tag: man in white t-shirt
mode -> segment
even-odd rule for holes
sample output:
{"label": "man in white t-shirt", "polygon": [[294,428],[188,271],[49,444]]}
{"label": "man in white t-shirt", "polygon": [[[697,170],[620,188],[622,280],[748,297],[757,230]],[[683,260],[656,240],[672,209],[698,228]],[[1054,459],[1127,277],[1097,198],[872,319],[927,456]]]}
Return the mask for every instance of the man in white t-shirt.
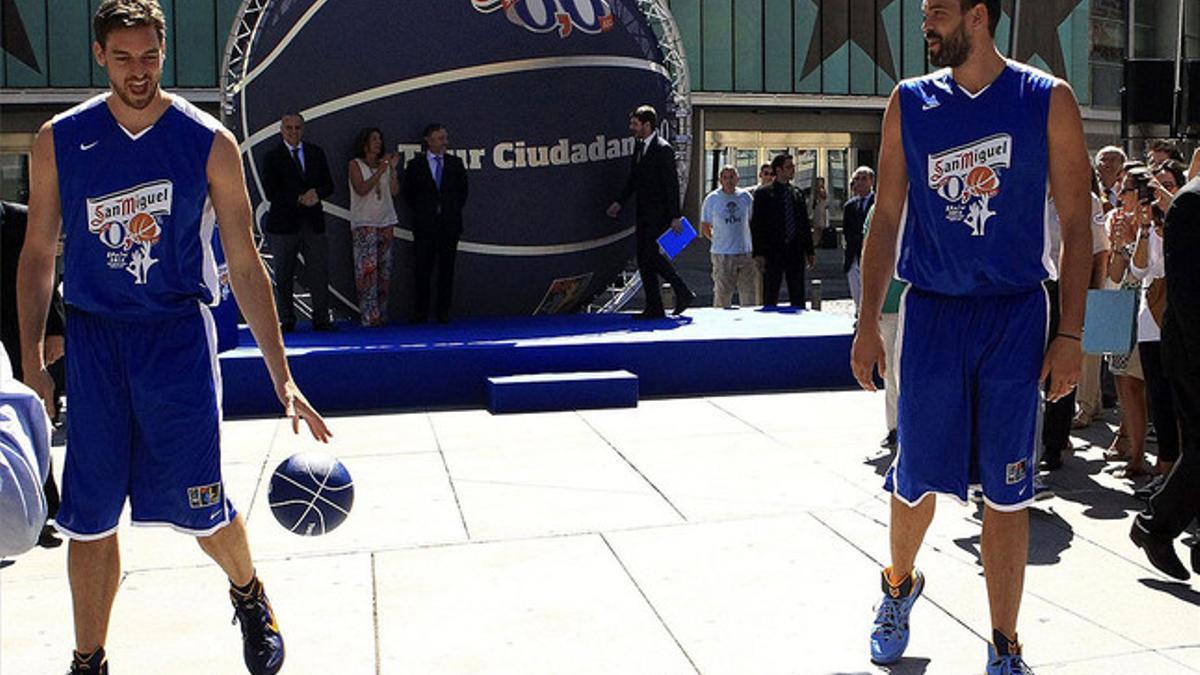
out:
{"label": "man in white t-shirt", "polygon": [[753,200],[750,191],[738,188],[739,176],[736,167],[727,164],[719,174],[720,189],[713,191],[704,199],[701,216],[702,234],[711,241],[712,276],[714,283],[713,307],[728,308],[732,306],[733,292],[737,289],[740,305],[760,304],[758,274],[752,255],[750,223]]}

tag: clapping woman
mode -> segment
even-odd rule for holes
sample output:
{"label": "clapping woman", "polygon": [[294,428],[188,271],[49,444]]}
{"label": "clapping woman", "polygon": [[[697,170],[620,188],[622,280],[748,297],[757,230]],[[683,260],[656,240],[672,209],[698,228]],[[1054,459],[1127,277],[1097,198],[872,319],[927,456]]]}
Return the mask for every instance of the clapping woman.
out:
{"label": "clapping woman", "polygon": [[355,157],[349,162],[348,171],[350,186],[350,221],[353,240],[353,255],[362,326],[378,326],[386,323],[387,301],[391,273],[391,247],[393,239],[393,228],[398,222],[393,199],[400,187],[397,169],[399,158],[393,153],[383,153],[384,142],[381,130],[377,128],[366,128],[358,134],[355,144]]}

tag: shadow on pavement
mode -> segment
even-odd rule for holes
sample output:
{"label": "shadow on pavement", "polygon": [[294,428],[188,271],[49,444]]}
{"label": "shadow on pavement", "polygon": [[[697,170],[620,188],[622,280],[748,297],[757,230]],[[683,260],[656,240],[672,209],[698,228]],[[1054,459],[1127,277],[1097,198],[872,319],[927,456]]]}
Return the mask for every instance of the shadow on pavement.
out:
{"label": "shadow on pavement", "polygon": [[1169,594],[1183,601],[1191,604],[1200,608],[1200,593],[1192,589],[1188,584],[1175,581],[1171,582],[1153,578],[1141,578],[1138,582],[1149,589]]}

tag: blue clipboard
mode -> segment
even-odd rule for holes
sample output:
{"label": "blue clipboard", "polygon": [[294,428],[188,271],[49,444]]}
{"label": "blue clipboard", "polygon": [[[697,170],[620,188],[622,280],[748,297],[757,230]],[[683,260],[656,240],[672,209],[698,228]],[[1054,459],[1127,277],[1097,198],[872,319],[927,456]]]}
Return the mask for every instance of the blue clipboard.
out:
{"label": "blue clipboard", "polygon": [[685,217],[681,219],[682,225],[682,231],[678,234],[669,228],[656,240],[668,259],[672,260],[697,237],[697,231]]}
{"label": "blue clipboard", "polygon": [[1136,344],[1136,317],[1138,306],[1138,291],[1133,289],[1111,290],[1094,290],[1088,290],[1083,337],[1083,348],[1085,353],[1094,354],[1112,353],[1119,354],[1128,353]]}

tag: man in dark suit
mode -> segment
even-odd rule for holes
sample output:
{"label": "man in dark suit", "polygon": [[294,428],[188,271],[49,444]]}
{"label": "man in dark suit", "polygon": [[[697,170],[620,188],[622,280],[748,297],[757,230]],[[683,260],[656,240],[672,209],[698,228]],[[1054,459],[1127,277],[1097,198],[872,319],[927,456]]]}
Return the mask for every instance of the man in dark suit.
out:
{"label": "man in dark suit", "polygon": [[286,113],[281,120],[281,142],[265,155],[262,166],[263,187],[270,207],[265,228],[269,247],[274,259],[277,304],[282,330],[289,333],[296,325],[293,295],[297,256],[303,250],[309,290],[313,307],[313,325],[315,330],[332,330],[329,311],[328,268],[328,250],[322,201],[332,195],[334,186],[326,156],[320,147],[302,141],[304,121],[298,113]]}
{"label": "man in dark suit", "polygon": [[774,184],[760,186],[755,190],[751,226],[753,255],[763,275],[763,307],[777,306],[782,282],[786,277],[791,306],[801,309],[805,308],[805,267],[814,265],[815,257],[811,228],[803,195],[799,189],[791,185],[795,172],[795,164],[792,155],[782,154],[772,159],[772,166],[776,172]]}
{"label": "man in dark suit", "polygon": [[441,323],[448,323],[451,304],[454,270],[457,247],[463,228],[463,212],[468,196],[468,178],[464,163],[458,156],[447,153],[448,133],[443,125],[431,122],[422,133],[425,151],[407,162],[403,181],[405,198],[413,214],[415,268],[414,309],[410,323],[422,323],[428,320],[431,297],[431,278],[436,266],[437,280],[436,319]]}
{"label": "man in dark suit", "polygon": [[[1177,193],[1167,214],[1163,237],[1167,302],[1163,323],[1161,348],[1164,368],[1171,386],[1181,433],[1181,454],[1162,488],[1151,497],[1148,510],[1135,518],[1130,535],[1135,544],[1142,548],[1153,565],[1170,576],[1186,580],[1189,574],[1176,554],[1173,544],[1195,518],[1200,517],[1200,270],[1194,262],[1200,258],[1200,179],[1193,179]],[[1200,575],[1200,545],[1192,545],[1191,564],[1194,572]]]}
{"label": "man in dark suit", "polygon": [[675,153],[670,143],[656,132],[657,114],[652,106],[641,106],[630,115],[630,129],[636,140],[631,172],[618,199],[609,206],[607,215],[616,219],[628,197],[636,194],[636,214],[637,260],[646,300],[645,310],[637,317],[644,319],[663,318],[665,314],[659,281],[660,276],[672,286],[676,297],[673,315],[681,315],[696,297],[674,269],[670,261],[661,251],[657,240],[669,227],[676,233],[682,232],[680,194]]}
{"label": "man in dark suit", "polygon": [[861,302],[861,276],[860,265],[864,236],[864,224],[875,199],[874,190],[874,170],[863,165],[854,171],[850,185],[852,196],[843,207],[843,230],[845,249],[843,271],[847,276],[850,292],[856,308],[856,316]]}
{"label": "man in dark suit", "polygon": [[[18,318],[16,284],[18,262],[23,245],[27,226],[27,206],[0,200],[0,340],[12,366],[14,379],[23,378],[21,344]],[[61,393],[61,383],[65,375],[63,371],[65,312],[62,298],[57,289],[53,293],[45,328],[44,359],[56,382],[55,403],[56,407]],[[48,519],[54,519],[59,506],[59,491],[52,471],[43,486],[48,508]],[[56,537],[54,527],[46,523],[43,527],[38,543],[41,547],[52,548],[61,544],[61,540]]]}

